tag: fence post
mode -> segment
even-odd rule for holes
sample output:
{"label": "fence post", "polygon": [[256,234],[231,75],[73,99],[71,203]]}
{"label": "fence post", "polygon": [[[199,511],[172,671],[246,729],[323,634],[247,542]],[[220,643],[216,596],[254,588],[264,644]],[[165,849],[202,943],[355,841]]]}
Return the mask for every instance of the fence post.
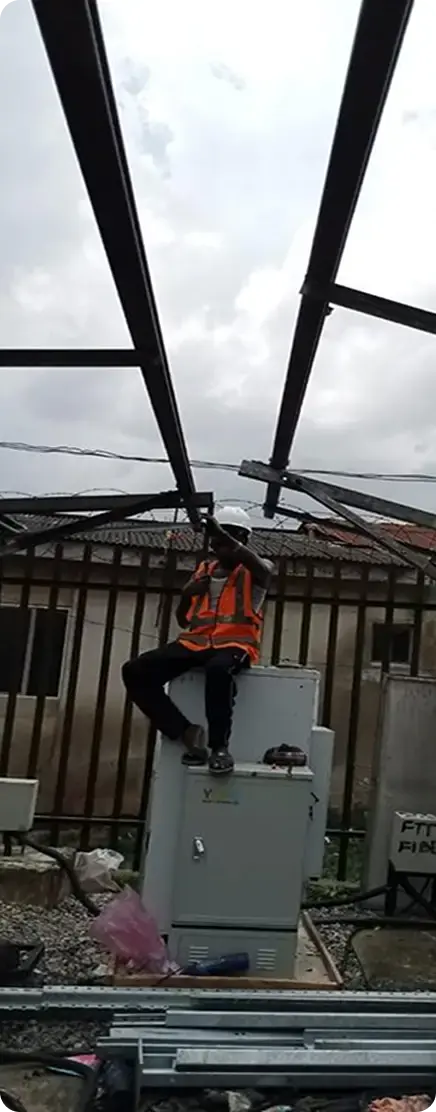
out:
{"label": "fence post", "polygon": [[276,667],[280,662],[285,601],[288,564],[287,558],[282,556],[279,561],[277,585],[277,591],[275,603],[271,658],[271,664]]}
{"label": "fence post", "polygon": [[307,665],[309,646],[312,606],[313,585],[314,577],[314,563],[312,558],[308,556],[307,563],[306,576],[304,586],[304,591],[300,635],[299,658],[300,665],[305,666]]}
{"label": "fence post", "polygon": [[97,778],[98,774],[106,701],[110,663],[111,658],[122,556],[122,547],[115,547],[110,572],[109,587],[99,675],[89,762],[84,805],[84,818],[88,821],[83,825],[80,838],[80,850],[88,850],[90,837],[90,824],[93,814]]}
{"label": "fence post", "polygon": [[388,573],[388,577],[387,596],[385,614],[385,625],[384,636],[382,644],[382,655],[381,668],[382,676],[390,672],[392,636],[394,612],[396,579],[397,569],[394,567],[390,567]]}
{"label": "fence post", "polygon": [[[9,692],[6,709],[0,752],[0,776],[5,777],[8,772],[10,753],[12,744],[16,707],[19,691],[19,678],[17,673],[14,688]],[[20,594],[19,609],[24,612],[28,611],[35,555],[34,549],[28,549],[25,556],[24,565],[24,575]]]}
{"label": "fence post", "polygon": [[327,656],[324,680],[324,686],[322,716],[322,724],[326,727],[330,728],[333,691],[335,672],[337,640],[339,615],[341,580],[341,567],[339,562],[335,563],[333,586],[333,600],[330,608],[329,625],[327,647]]}
{"label": "fence post", "polygon": [[75,621],[72,642],[68,681],[62,730],[60,740],[59,760],[53,806],[53,814],[50,832],[50,839],[55,845],[59,837],[59,824],[58,819],[62,818],[62,812],[68,768],[79,670],[89,583],[89,576],[92,558],[92,544],[85,544],[81,568],[81,575],[78,586]]}
{"label": "fence post", "polygon": [[425,590],[425,574],[421,571],[417,573],[416,585],[417,589],[417,603],[414,609],[414,623],[410,667],[410,675],[416,677],[419,673],[419,668],[421,641],[423,618],[423,609]]}
{"label": "fence post", "polygon": [[338,880],[346,880],[349,843],[349,835],[351,824],[359,720],[362,666],[363,662],[369,568],[365,566],[361,572],[358,611],[356,630],[349,724],[344,791],[338,866]]}
{"label": "fence post", "polygon": [[[126,694],[125,698],[121,730],[112,815],[113,821],[121,818],[127,770],[133,712],[133,704]],[[129,658],[134,659],[139,655],[141,631],[146,600],[149,565],[149,552],[143,552],[138,570],[138,583],[136,591],[136,602],[133,621]],[[110,837],[110,847],[117,850],[119,834],[119,824],[115,821],[111,824]]]}
{"label": "fence post", "polygon": [[[151,723],[148,730],[142,790],[138,818],[138,825],[135,843],[133,869],[139,868],[142,856],[142,846],[148,809],[157,732]],[[169,548],[163,574],[162,592],[163,602],[161,610],[158,643],[159,647],[167,643],[170,629],[174,592],[175,576],[177,568],[177,553]]]}
{"label": "fence post", "polygon": [[[35,778],[37,770],[46,699],[45,695],[41,695],[37,697],[27,766],[27,776],[31,779]],[[63,553],[63,546],[59,543],[55,548],[52,570],[52,578],[50,586],[47,610],[50,612],[56,611],[57,607],[61,577]]]}

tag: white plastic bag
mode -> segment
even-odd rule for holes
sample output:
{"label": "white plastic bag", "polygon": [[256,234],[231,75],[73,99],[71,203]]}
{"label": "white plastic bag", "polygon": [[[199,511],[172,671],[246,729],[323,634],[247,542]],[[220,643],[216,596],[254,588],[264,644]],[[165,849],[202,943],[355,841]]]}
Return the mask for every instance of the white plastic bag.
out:
{"label": "white plastic bag", "polygon": [[115,892],[120,889],[114,878],[113,874],[118,870],[124,859],[121,854],[113,850],[105,848],[98,848],[88,852],[77,852],[74,866],[77,877],[84,891],[88,893]]}

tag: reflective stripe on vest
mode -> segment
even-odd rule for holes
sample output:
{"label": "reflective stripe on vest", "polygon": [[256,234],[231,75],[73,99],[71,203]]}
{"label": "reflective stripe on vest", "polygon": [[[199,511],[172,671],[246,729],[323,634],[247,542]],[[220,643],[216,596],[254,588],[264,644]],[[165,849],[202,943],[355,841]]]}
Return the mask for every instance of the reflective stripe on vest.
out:
{"label": "reflective stripe on vest", "polygon": [[[244,625],[248,623],[256,625],[260,625],[260,618],[252,609],[250,599],[250,607],[251,613],[246,613],[244,590],[246,583],[246,575],[251,576],[242,565],[239,565],[223,583],[223,587],[214,610],[210,606],[206,609],[205,604],[209,597],[208,593],[202,598],[198,597],[194,599],[194,603],[188,616],[189,630],[193,632],[212,624],[225,624]],[[233,613],[229,614],[221,613],[219,609],[221,598],[228,589],[235,589],[235,601]],[[205,573],[199,569],[195,578],[199,578]],[[213,570],[217,565],[215,561],[208,574],[212,574]],[[251,581],[250,583],[250,596],[251,594]]]}
{"label": "reflective stripe on vest", "polygon": [[[250,572],[242,565],[238,565],[224,582],[215,610],[211,608],[209,593],[202,597],[195,596],[187,616],[189,624],[188,629],[180,634],[179,640],[193,649],[201,649],[209,646],[221,647],[235,645],[246,647],[253,662],[258,660],[262,626],[262,614],[254,612],[252,605],[252,578]],[[209,567],[203,562],[195,574],[195,578],[199,578],[206,574],[212,575],[218,561],[214,561]],[[232,612],[228,612],[227,607],[230,605],[230,592],[234,593],[232,600]],[[221,608],[224,604],[226,609],[225,613]]]}

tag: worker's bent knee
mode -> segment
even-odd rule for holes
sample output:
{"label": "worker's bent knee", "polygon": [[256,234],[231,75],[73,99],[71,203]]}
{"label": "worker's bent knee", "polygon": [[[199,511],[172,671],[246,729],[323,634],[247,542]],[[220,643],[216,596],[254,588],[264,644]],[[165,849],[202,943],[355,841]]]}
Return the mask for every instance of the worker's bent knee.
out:
{"label": "worker's bent knee", "polygon": [[131,670],[132,661],[127,661],[123,663],[121,670],[121,674],[123,682],[126,688],[128,688],[130,681],[132,668]]}
{"label": "worker's bent knee", "polygon": [[121,671],[122,679],[127,690],[130,691],[137,688],[139,683],[142,689],[155,685],[156,681],[153,670],[146,661],[145,655],[125,662],[122,666]]}
{"label": "worker's bent knee", "polygon": [[133,659],[125,662],[122,666],[121,671],[122,679],[127,690],[137,683],[140,674],[141,681],[143,682],[146,677],[146,670],[138,667],[138,659]]}

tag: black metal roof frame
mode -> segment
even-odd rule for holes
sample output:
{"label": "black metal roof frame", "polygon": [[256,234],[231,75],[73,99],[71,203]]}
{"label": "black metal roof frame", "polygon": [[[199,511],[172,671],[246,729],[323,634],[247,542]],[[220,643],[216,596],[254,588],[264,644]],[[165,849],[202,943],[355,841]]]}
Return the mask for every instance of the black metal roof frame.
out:
{"label": "black metal roof frame", "polygon": [[[311,252],[292,344],[270,461],[271,467],[279,472],[288,467],[290,454],[304,398],[326,317],[334,304],[431,332],[436,332],[436,315],[362,292],[334,285],[379,125],[413,6],[413,0],[397,0],[393,3],[382,3],[378,0],[363,0],[361,7],[321,201]],[[277,509],[279,487],[275,482],[268,482],[264,511],[266,517],[273,517]]]}
{"label": "black metal roof frame", "polygon": [[[321,504],[354,527],[355,531],[372,540],[379,546],[390,552],[431,579],[436,581],[436,564],[429,555],[424,555],[412,546],[403,544],[394,538],[380,531],[378,525],[359,516],[349,507],[356,507],[367,513],[385,516],[403,523],[407,522],[429,529],[436,530],[436,516],[426,511],[332,484],[285,469],[278,471],[258,461],[243,460],[239,470],[240,475],[258,481],[264,481],[280,490],[282,488],[301,493]],[[294,511],[281,504],[278,512],[285,517],[294,517]]]}
{"label": "black metal roof frame", "polygon": [[[74,517],[70,520],[62,520],[61,516],[58,523],[43,524],[35,529],[18,529],[12,533],[9,522],[6,522],[7,537],[0,546],[0,558],[32,548],[42,544],[59,542],[68,537],[74,537],[86,532],[88,528],[95,530],[112,522],[119,522],[134,515],[153,510],[182,508],[183,500],[180,492],[171,490],[166,492],[133,495],[79,496],[64,496],[37,498],[2,499],[0,503],[1,507],[12,506],[15,513],[46,513],[59,514],[71,512],[76,514],[86,509],[91,510],[103,508],[103,512]],[[194,493],[190,499],[198,514],[202,507],[209,513],[213,508],[213,495],[209,493]]]}
{"label": "black metal roof frame", "polygon": [[[140,367],[177,485],[177,491],[139,495],[100,495],[1,499],[0,525],[7,536],[0,550],[0,556],[83,532],[90,524],[95,528],[150,509],[185,507],[194,526],[200,524],[200,508],[213,509],[213,494],[196,493],[156,307],[121,130],[96,0],[31,0],[34,9],[81,170],[133,344],[132,349],[0,350],[0,367]],[[321,202],[277,424],[270,466],[244,460],[239,474],[268,483],[264,516],[301,516],[283,506],[277,506],[281,485],[307,494],[384,547],[436,580],[436,565],[385,535],[350,510],[350,506],[435,528],[434,515],[286,471],[302,404],[326,317],[335,305],[436,334],[436,314],[336,284],[336,277],[414,0],[396,0],[392,5],[375,0],[362,0],[361,8]],[[32,529],[19,529],[13,518],[14,513],[78,514],[98,510],[103,512]]]}
{"label": "black metal roof frame", "polygon": [[116,366],[136,364],[140,369],[179,490],[193,524],[199,524],[199,514],[193,498],[195,487],[162,335],[126,156],[96,0],[32,0],[33,6],[81,170],[134,347],[131,352],[110,352],[16,353],[3,353],[11,365]]}

